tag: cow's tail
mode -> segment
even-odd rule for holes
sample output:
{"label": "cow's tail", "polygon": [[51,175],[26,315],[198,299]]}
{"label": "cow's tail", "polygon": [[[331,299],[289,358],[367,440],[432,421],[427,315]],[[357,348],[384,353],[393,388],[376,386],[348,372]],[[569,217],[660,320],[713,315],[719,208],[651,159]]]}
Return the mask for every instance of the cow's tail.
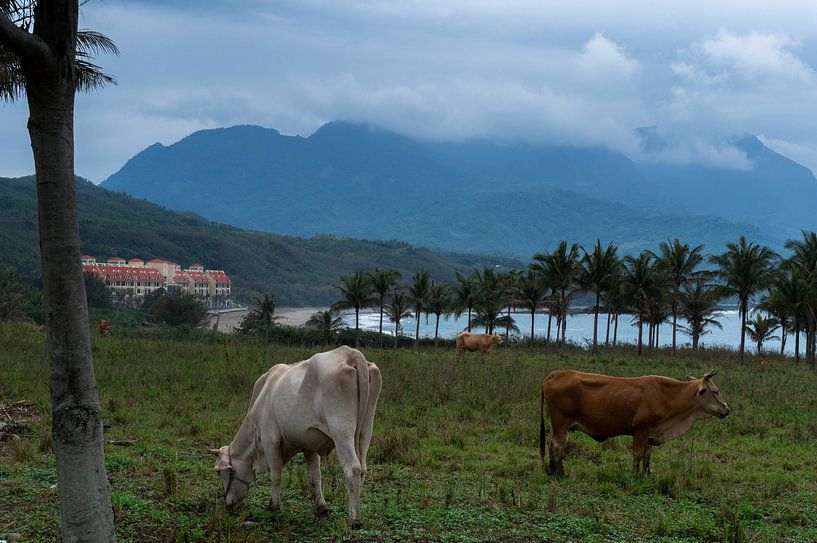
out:
{"label": "cow's tail", "polygon": [[360,351],[355,351],[354,357],[355,359],[355,368],[357,372],[358,388],[358,407],[355,431],[355,449],[359,459],[361,458],[360,443],[360,435],[362,431],[365,416],[369,401],[369,373],[367,361]]}
{"label": "cow's tail", "polygon": [[543,462],[546,452],[547,429],[545,425],[544,415],[545,397],[544,386],[542,386],[540,396],[540,422],[539,445],[540,458]]}

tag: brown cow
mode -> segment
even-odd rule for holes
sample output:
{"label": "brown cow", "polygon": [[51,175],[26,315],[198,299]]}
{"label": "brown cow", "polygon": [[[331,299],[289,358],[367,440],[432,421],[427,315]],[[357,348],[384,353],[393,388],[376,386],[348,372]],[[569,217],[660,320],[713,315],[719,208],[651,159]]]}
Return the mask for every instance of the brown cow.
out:
{"label": "brown cow", "polygon": [[479,334],[467,332],[462,332],[456,336],[456,342],[457,356],[461,357],[465,351],[473,352],[478,350],[483,354],[490,353],[494,347],[503,344],[502,338],[499,333],[489,334]]}
{"label": "brown cow", "polygon": [[[546,444],[549,444],[549,473],[564,475],[563,463],[566,439],[568,430],[580,430],[599,442],[620,435],[633,435],[633,470],[638,473],[640,464],[644,473],[649,475],[651,446],[663,444],[687,432],[695,420],[715,416],[726,417],[731,411],[712,379],[717,372],[709,372],[700,379],[688,376],[686,383],[662,376],[648,376],[624,378],[567,370],[558,370],[550,373],[541,385],[540,413],[540,456],[544,460]],[[548,443],[545,437],[544,408],[546,402],[552,426]]]}
{"label": "brown cow", "polygon": [[110,321],[102,319],[98,321],[97,327],[99,335],[103,337],[110,335],[111,325]]}

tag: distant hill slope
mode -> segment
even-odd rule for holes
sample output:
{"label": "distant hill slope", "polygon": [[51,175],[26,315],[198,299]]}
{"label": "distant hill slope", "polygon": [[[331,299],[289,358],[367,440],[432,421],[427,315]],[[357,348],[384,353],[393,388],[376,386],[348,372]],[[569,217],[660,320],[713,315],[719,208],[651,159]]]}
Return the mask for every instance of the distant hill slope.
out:
{"label": "distant hill slope", "polygon": [[[441,253],[395,241],[365,241],[329,236],[302,239],[244,230],[210,221],[191,213],[172,212],[157,205],[98,187],[78,178],[77,185],[82,253],[103,257],[110,256],[171,259],[185,266],[198,261],[208,267],[224,269],[232,278],[236,288],[247,293],[275,292],[279,305],[315,305],[328,304],[338,299],[338,292],[334,287],[340,275],[360,270],[372,270],[376,267],[401,270],[406,281],[416,270],[427,269],[435,279],[453,280],[454,271],[469,271],[475,267],[502,265],[509,267],[522,265],[515,260],[460,253]],[[40,268],[34,179],[0,179],[0,267],[10,266],[23,273],[37,273]]]}
{"label": "distant hill slope", "polygon": [[422,142],[367,126],[333,121],[308,138],[284,136],[274,130],[250,125],[197,132],[168,147],[156,144],[144,150],[103,183],[104,187],[154,201],[174,209],[190,209],[211,219],[242,227],[299,236],[328,232],[357,238],[394,239],[435,247],[528,257],[532,252],[549,249],[563,238],[587,245],[599,238],[633,249],[652,248],[671,235],[716,249],[742,235],[777,245],[783,238],[780,230],[761,230],[743,223],[718,217],[717,209],[673,211],[674,202],[650,190],[642,169],[627,158],[609,150],[505,144],[480,141],[457,143]]}

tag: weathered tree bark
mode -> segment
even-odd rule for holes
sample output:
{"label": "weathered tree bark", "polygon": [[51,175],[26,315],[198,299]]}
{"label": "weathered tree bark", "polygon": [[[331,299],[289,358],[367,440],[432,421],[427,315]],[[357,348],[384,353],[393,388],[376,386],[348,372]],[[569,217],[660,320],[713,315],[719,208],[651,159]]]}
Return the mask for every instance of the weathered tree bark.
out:
{"label": "weathered tree bark", "polygon": [[115,540],[109,485],[105,468],[101,414],[95,381],[84,282],[81,265],[74,172],[74,146],[73,119],[76,84],[74,73],[78,11],[78,0],[41,0],[36,4],[33,35],[16,28],[5,15],[0,15],[0,41],[21,58],[30,115],[28,125],[34,159],[37,184],[40,250],[47,317],[47,349],[51,373],[52,431],[57,470],[62,538],[67,542],[99,542]]}

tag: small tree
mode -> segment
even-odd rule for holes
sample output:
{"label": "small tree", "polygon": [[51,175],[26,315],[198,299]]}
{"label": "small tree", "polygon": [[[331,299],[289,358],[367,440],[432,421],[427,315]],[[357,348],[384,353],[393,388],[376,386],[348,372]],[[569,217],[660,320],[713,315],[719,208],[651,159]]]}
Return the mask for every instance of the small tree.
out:
{"label": "small tree", "polygon": [[112,307],[111,295],[111,291],[107,286],[104,281],[100,279],[91,273],[85,272],[84,279],[88,306],[91,307],[107,309]]}
{"label": "small tree", "polygon": [[206,306],[192,294],[165,294],[156,302],[151,309],[152,318],[171,326],[189,325],[190,326],[199,326],[210,320]]}
{"label": "small tree", "polygon": [[389,293],[397,284],[401,276],[400,272],[393,270],[381,270],[376,267],[374,272],[369,274],[370,282],[374,291],[377,295],[379,311],[379,348],[383,347],[383,322],[385,302]]}
{"label": "small tree", "polygon": [[342,330],[345,326],[342,319],[335,310],[331,309],[317,312],[310,316],[305,325],[320,331],[324,339],[324,345],[328,346],[330,342],[330,338],[334,338],[340,330]]}
{"label": "small tree", "polygon": [[746,323],[746,331],[749,335],[751,340],[755,342],[757,346],[757,355],[761,357],[763,342],[780,338],[773,333],[779,328],[779,322],[773,317],[765,317],[761,314],[757,313],[754,319],[750,320]]}
{"label": "small tree", "polygon": [[374,290],[369,275],[363,272],[358,272],[351,274],[340,277],[341,284],[335,287],[341,291],[343,298],[332,305],[332,309],[355,309],[355,347],[359,347],[359,314],[361,309],[369,307],[377,301],[374,295]]}
{"label": "small tree", "polygon": [[390,295],[391,303],[386,306],[386,313],[390,321],[395,323],[394,345],[397,349],[401,328],[400,323],[402,319],[413,316],[410,310],[410,301],[408,296],[399,289],[393,289]]}

